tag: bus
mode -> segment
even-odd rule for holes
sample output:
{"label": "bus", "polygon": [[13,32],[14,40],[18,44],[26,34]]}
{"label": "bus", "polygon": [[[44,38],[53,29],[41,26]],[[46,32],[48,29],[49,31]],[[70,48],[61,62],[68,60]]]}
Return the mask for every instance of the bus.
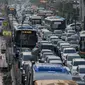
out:
{"label": "bus", "polygon": [[53,11],[49,10],[39,10],[38,12],[38,16],[41,16],[43,19],[49,16],[53,16],[54,15]]}
{"label": "bus", "polygon": [[65,30],[66,26],[66,19],[62,17],[58,16],[53,16],[45,18],[45,25],[47,28],[48,29],[51,31],[58,30],[63,30],[61,31]]}
{"label": "bus", "polygon": [[33,15],[29,17],[29,21],[31,25],[42,24],[42,17],[41,16]]}
{"label": "bus", "polygon": [[20,47],[25,48],[34,48],[36,44],[36,43],[38,40],[37,33],[36,29],[35,29],[31,26],[23,24],[23,26],[19,25],[14,26],[14,30],[13,35],[14,39],[13,37],[14,43],[14,45],[19,48],[19,47],[22,48]]}
{"label": "bus", "polygon": [[80,34],[80,43],[79,41],[80,45],[80,52],[81,54],[85,54],[85,31],[81,31]]}

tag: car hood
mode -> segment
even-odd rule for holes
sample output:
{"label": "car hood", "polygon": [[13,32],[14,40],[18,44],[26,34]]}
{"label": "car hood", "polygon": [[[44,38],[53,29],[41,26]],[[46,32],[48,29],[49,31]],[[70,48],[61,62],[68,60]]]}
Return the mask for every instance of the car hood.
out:
{"label": "car hood", "polygon": [[73,75],[76,75],[77,71],[76,72],[77,66],[73,66],[71,71]]}
{"label": "car hood", "polygon": [[77,67],[78,66],[74,66],[72,67],[74,72],[75,70],[76,72]]}
{"label": "car hood", "polygon": [[79,45],[75,44],[71,44],[72,47],[79,47]]}
{"label": "car hood", "polygon": [[84,79],[85,73],[81,73],[83,74],[79,73],[79,77],[80,76],[83,81]]}

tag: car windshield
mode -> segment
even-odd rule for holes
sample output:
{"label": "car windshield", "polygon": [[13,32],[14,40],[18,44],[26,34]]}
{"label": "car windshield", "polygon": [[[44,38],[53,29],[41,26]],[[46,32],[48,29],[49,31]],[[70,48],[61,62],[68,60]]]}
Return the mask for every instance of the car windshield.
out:
{"label": "car windshield", "polygon": [[24,55],[23,60],[26,61],[33,59],[32,58],[32,56],[30,55]]}
{"label": "car windshield", "polygon": [[78,44],[78,42],[74,41],[70,41],[71,44]]}
{"label": "car windshield", "polygon": [[75,33],[75,31],[69,31],[69,33]]}
{"label": "car windshield", "polygon": [[66,60],[71,61],[75,58],[78,59],[76,58],[80,58],[80,56],[68,56],[68,59]]}
{"label": "car windshield", "polygon": [[70,50],[64,50],[64,53],[75,53],[77,52],[73,49],[68,49]]}
{"label": "car windshield", "polygon": [[48,59],[50,60],[57,61],[55,60],[60,60],[60,58],[54,58],[52,59]]}
{"label": "car windshield", "polygon": [[80,73],[85,73],[85,68],[81,68],[80,71]]}
{"label": "car windshield", "polygon": [[85,65],[85,61],[75,61],[74,64],[74,66],[83,65]]}

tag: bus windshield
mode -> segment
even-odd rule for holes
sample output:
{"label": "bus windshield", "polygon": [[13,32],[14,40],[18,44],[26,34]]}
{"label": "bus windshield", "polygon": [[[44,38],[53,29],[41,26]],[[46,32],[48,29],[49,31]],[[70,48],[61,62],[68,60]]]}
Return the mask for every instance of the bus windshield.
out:
{"label": "bus windshield", "polygon": [[65,28],[65,21],[55,21],[53,22],[52,23],[52,28],[55,30],[61,30]]}
{"label": "bus windshield", "polygon": [[32,19],[32,24],[41,24],[41,19]]}
{"label": "bus windshield", "polygon": [[27,30],[23,31],[16,31],[15,42],[15,44],[19,47],[30,47],[28,46],[32,47],[30,46],[35,46],[37,41],[37,38],[36,31],[30,31]]}

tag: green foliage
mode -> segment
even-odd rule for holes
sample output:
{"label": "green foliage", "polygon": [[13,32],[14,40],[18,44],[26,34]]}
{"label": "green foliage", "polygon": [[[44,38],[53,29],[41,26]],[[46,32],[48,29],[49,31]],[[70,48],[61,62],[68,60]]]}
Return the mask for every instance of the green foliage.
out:
{"label": "green foliage", "polygon": [[85,58],[85,54],[78,54],[82,57],[80,58]]}

